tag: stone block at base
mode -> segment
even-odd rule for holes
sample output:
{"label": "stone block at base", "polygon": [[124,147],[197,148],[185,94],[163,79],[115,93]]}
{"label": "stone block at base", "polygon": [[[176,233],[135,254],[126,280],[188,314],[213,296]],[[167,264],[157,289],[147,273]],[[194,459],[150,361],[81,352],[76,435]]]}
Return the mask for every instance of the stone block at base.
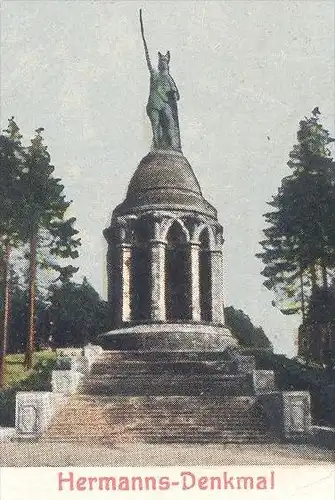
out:
{"label": "stone block at base", "polygon": [[283,418],[285,438],[290,439],[305,436],[311,432],[311,421],[310,398],[309,392],[305,391],[282,391],[283,409]]}
{"label": "stone block at base", "polygon": [[274,371],[270,370],[253,370],[253,383],[254,393],[259,394],[276,391]]}
{"label": "stone block at base", "polygon": [[56,393],[67,394],[73,394],[76,392],[79,385],[84,376],[85,375],[81,373],[73,370],[53,370],[52,373],[52,378],[51,382],[52,386],[52,391]]}
{"label": "stone block at base", "polygon": [[15,427],[0,427],[0,442],[3,441],[9,441],[15,437],[16,435],[16,431]]}
{"label": "stone block at base", "polygon": [[50,392],[18,392],[16,395],[16,404],[15,421],[16,437],[29,438],[35,438],[42,434],[50,422],[57,408],[66,402],[66,398],[61,395],[55,395]]}
{"label": "stone block at base", "polygon": [[85,375],[89,374],[90,370],[90,363],[89,359],[85,356],[77,356],[73,361],[71,369],[84,375]]}
{"label": "stone block at base", "polygon": [[259,402],[267,421],[269,427],[272,431],[283,439],[288,441],[305,440],[309,440],[311,435],[311,423],[310,394],[306,391],[275,391],[259,395]]}
{"label": "stone block at base", "polygon": [[88,343],[84,348],[84,356],[88,361],[89,369],[95,360],[102,354],[103,350],[103,349],[100,345],[96,345]]}
{"label": "stone block at base", "polygon": [[254,371],[256,367],[255,359],[254,356],[249,356],[241,355],[237,353],[236,352],[233,356],[234,363],[236,368],[236,372],[242,374],[253,374]]}

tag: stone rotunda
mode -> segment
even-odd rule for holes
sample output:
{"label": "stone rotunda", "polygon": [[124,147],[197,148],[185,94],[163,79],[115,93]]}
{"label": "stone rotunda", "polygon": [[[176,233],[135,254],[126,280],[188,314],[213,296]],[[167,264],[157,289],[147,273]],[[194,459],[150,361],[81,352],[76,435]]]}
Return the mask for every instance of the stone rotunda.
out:
{"label": "stone rotunda", "polygon": [[222,228],[217,219],[217,212],[204,198],[192,167],[180,151],[161,150],[151,152],[141,160],[129,184],[126,198],[113,212],[111,224],[104,232],[108,245],[107,263],[108,269],[108,298],[111,308],[114,330],[100,337],[104,344],[126,348],[162,350],[223,350],[236,343],[228,329],[224,327],[223,296],[222,246],[223,242]]}
{"label": "stone rotunda", "polygon": [[236,341],[224,325],[222,251],[223,240],[222,227],[218,222],[216,209],[203,196],[197,179],[188,161],[182,153],[177,104],[179,92],[169,70],[170,52],[163,56],[159,51],[157,69],[153,68],[147,48],[141,18],[141,28],[147,64],[150,75],[150,89],[147,111],[151,124],[153,137],[151,150],[140,162],[129,184],[125,200],[114,209],[110,225],[104,232],[108,245],[107,263],[108,269],[108,294],[114,330],[101,336],[100,340],[105,347],[128,349],[218,351],[236,345]]}

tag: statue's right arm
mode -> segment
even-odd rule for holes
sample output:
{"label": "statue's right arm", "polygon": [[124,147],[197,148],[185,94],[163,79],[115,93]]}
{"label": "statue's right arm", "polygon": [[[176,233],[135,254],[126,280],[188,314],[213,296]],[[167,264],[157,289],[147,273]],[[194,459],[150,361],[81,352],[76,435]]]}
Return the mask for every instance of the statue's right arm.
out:
{"label": "statue's right arm", "polygon": [[146,41],[145,39],[143,23],[142,16],[142,11],[140,8],[140,20],[141,32],[144,48],[147,65],[148,68],[151,75],[153,72],[153,68],[151,63],[149,54]]}
{"label": "statue's right arm", "polygon": [[145,45],[145,53],[147,65],[148,69],[151,75],[153,73],[153,69],[150,59],[147,47],[145,42],[144,41]]}

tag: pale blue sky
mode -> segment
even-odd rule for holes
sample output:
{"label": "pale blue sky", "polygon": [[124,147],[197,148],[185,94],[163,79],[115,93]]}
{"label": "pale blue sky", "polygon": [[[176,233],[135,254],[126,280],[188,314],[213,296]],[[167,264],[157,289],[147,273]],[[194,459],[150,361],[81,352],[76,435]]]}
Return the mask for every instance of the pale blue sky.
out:
{"label": "pale blue sky", "polygon": [[286,163],[295,140],[299,121],[316,106],[320,108],[325,126],[334,134],[334,5],[332,1],[233,0],[208,2],[67,1],[1,0],[1,127],[5,128],[8,117],[14,115],[25,137],[29,137],[37,127],[42,126],[56,172],[63,180],[68,198],[73,200],[72,212],[77,218],[83,244],[79,261],[81,278],[84,274],[102,295],[106,295],[105,244],[101,233],[108,223],[112,210],[124,197],[128,183],[139,161],[149,150],[151,134],[145,109],[148,93],[148,75],[142,49],[138,20],[138,8],[143,7],[149,49],[154,61],[157,51],[171,50],[170,69],[182,95],[179,107],[183,150],[194,169],[206,198],[218,209],[219,220],[224,225],[225,303],[245,310],[255,323],[262,326],[279,351],[293,355],[299,317],[285,317],[270,304],[274,296],[262,287],[261,264],[254,255],[258,251],[266,203],[276,191],[283,176],[289,173]]}

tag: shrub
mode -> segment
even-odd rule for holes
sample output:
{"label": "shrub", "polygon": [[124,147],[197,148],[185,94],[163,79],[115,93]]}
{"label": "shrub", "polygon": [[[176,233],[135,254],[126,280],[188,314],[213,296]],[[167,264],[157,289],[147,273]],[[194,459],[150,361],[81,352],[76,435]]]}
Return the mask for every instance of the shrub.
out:
{"label": "shrub", "polygon": [[325,425],[335,425],[334,396],[332,391],[327,391],[326,388],[335,384],[335,370],[328,370],[315,365],[313,366],[303,365],[296,360],[290,359],[283,355],[278,355],[264,351],[254,352],[257,369],[274,370],[275,374],[277,387],[282,390],[300,390],[309,391],[311,396],[311,406],[312,416],[315,422]]}
{"label": "shrub", "polygon": [[0,426],[11,427],[15,425],[15,409],[16,391],[13,387],[5,390],[0,391]]}

